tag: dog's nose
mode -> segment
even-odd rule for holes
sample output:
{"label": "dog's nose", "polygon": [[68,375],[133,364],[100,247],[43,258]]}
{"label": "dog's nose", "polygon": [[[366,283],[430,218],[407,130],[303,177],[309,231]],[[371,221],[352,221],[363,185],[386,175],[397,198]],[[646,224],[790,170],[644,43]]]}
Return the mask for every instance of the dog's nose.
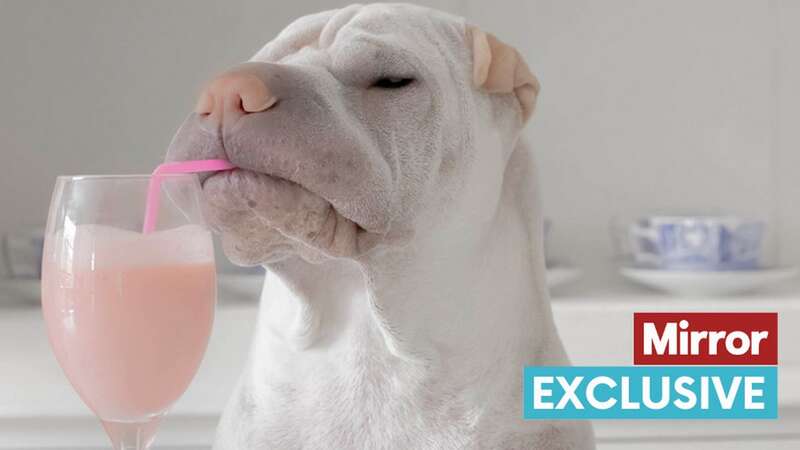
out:
{"label": "dog's nose", "polygon": [[274,105],[277,99],[269,89],[263,78],[251,64],[245,64],[224,73],[212,80],[202,92],[195,108],[195,112],[211,119],[221,124],[224,117],[227,121],[246,114],[265,111]]}

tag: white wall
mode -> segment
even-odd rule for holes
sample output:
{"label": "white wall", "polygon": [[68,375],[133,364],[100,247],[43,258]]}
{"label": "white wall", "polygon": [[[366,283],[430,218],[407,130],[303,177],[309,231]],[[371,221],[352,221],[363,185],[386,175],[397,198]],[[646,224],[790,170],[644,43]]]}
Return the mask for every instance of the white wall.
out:
{"label": "white wall", "polygon": [[800,177],[798,173],[800,164],[800,2],[780,1],[775,4],[773,9],[777,26],[775,77],[777,88],[775,102],[775,108],[777,119],[774,125],[777,153],[773,163],[778,187],[776,197],[778,203],[781,244],[781,254],[785,261],[800,262]]}
{"label": "white wall", "polygon": [[[538,152],[545,209],[555,223],[554,248],[558,255],[583,265],[600,278],[610,272],[609,220],[615,215],[627,217],[647,211],[729,211],[768,218],[781,242],[772,248],[782,262],[800,262],[800,212],[794,203],[800,196],[800,179],[793,172],[800,164],[800,137],[796,124],[800,115],[800,5],[790,0],[637,1],[633,0],[512,1],[443,0],[424,2],[463,15],[515,45],[524,53],[543,85],[539,108],[528,133]],[[43,223],[54,176],[71,173],[146,172],[159,161],[171,136],[192,104],[199,86],[215,72],[248,57],[294,17],[346,3],[300,0],[292,2],[244,1],[87,1],[53,2],[0,0],[0,148],[7,167],[0,179],[0,232]]]}

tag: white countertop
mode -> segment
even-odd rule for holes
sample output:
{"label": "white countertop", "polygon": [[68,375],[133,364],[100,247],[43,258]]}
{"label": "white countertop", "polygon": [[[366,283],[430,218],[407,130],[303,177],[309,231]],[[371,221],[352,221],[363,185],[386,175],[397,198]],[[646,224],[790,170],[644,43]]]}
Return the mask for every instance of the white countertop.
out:
{"label": "white countertop", "polygon": [[[623,448],[647,437],[670,434],[665,430],[679,427],[684,434],[700,436],[779,435],[791,440],[800,438],[800,350],[796,346],[800,341],[800,284],[793,284],[771,292],[731,299],[691,299],[671,297],[621,284],[604,290],[595,288],[588,289],[577,285],[556,291],[553,302],[553,309],[562,337],[575,365],[628,365],[632,363],[632,311],[777,311],[779,315],[779,392],[781,420],[753,423],[736,421],[688,422],[639,421],[635,425],[618,421],[597,422],[596,431],[600,441]],[[0,297],[0,448],[105,447],[105,437],[97,424],[64,377],[48,345],[40,309],[35,306]],[[238,377],[246,357],[256,317],[256,304],[252,302],[222,301],[218,309],[213,333],[208,351],[198,374],[187,392],[178,402],[162,426],[158,442],[178,447],[199,448],[211,442],[216,421]],[[46,426],[47,433],[36,432]]]}

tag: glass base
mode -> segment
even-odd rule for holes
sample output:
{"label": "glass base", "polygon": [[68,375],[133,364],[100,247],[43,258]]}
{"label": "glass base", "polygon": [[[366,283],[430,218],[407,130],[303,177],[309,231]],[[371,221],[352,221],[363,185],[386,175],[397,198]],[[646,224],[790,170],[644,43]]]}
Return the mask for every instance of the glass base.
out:
{"label": "glass base", "polygon": [[141,422],[126,422],[101,420],[102,425],[112,442],[113,450],[145,450],[149,449],[153,441],[162,416],[158,415]]}

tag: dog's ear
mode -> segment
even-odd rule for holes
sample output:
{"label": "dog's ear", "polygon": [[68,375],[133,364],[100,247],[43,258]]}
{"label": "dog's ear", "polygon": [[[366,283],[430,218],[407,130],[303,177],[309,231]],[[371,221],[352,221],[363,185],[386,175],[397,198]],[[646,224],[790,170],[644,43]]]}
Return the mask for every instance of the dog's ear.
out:
{"label": "dog's ear", "polygon": [[467,30],[468,42],[471,41],[473,60],[473,82],[475,86],[491,93],[511,93],[515,94],[521,106],[523,123],[532,115],[540,87],[539,83],[517,50],[501,41],[491,34],[485,32],[474,26],[468,25]]}

